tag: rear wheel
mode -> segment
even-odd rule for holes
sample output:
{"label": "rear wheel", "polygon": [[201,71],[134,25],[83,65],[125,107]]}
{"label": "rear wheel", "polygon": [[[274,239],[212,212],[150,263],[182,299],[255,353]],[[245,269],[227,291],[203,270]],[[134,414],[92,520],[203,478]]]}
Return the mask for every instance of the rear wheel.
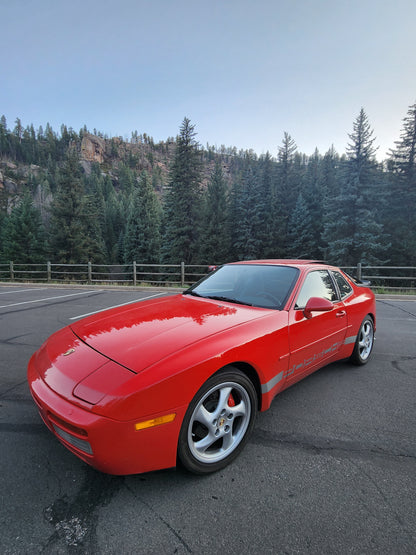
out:
{"label": "rear wheel", "polygon": [[204,474],[216,471],[226,466],[240,453],[246,442],[253,427],[257,410],[257,395],[253,384],[247,376],[236,368],[229,367],[208,380],[199,390],[189,406],[183,422],[179,438],[178,451],[178,456],[183,465],[190,471],[199,474]]}
{"label": "rear wheel", "polygon": [[354,364],[359,365],[363,365],[367,363],[370,358],[372,351],[374,343],[374,324],[372,318],[368,315],[363,321],[356,339],[354,350],[349,360]]}

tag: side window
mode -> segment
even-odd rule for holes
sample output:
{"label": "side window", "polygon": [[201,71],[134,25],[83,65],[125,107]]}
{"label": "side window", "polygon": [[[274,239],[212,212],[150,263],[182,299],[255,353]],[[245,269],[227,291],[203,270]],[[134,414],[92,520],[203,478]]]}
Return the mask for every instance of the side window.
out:
{"label": "side window", "polygon": [[333,272],[333,275],[338,286],[341,295],[341,299],[343,299],[349,295],[352,291],[352,287],[350,285],[342,275],[338,272]]}
{"label": "side window", "polygon": [[324,270],[310,272],[307,276],[299,294],[296,304],[296,308],[304,308],[311,297],[320,297],[334,302],[338,300],[337,293],[331,278],[328,272]]}

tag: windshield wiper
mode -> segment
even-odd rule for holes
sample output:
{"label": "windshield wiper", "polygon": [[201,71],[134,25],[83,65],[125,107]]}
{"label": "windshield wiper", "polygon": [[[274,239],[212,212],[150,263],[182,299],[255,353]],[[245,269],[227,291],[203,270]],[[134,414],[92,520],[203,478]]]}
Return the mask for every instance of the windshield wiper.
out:
{"label": "windshield wiper", "polygon": [[253,306],[253,304],[233,298],[227,297],[228,296],[214,295],[202,295],[194,291],[184,291],[183,294],[186,295],[190,295],[202,298],[204,298],[221,301],[234,303],[249,306]]}
{"label": "windshield wiper", "polygon": [[225,296],[209,295],[205,298],[210,298],[210,299],[239,304],[249,306],[253,306],[252,303],[245,302],[238,299],[232,298]]}

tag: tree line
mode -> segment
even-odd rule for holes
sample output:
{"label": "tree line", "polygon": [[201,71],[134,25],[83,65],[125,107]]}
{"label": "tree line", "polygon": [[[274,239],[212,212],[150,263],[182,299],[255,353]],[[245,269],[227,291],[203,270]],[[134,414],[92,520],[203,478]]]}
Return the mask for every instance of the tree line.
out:
{"label": "tree line", "polygon": [[[56,263],[83,263],[89,260],[97,264],[162,263],[211,264],[244,259],[279,258],[319,258],[338,265],[372,264],[416,266],[416,226],[415,219],[416,175],[416,107],[414,103],[403,120],[402,131],[385,161],[377,162],[374,133],[363,108],[353,123],[346,152],[341,155],[332,148],[322,156],[317,150],[308,156],[299,152],[293,138],[286,132],[275,156],[268,153],[258,156],[251,150],[237,152],[235,148],[202,147],[198,142],[195,127],[187,117],[182,121],[177,138],[156,145],[150,136],[133,133],[131,141],[145,150],[130,150],[122,158],[118,151],[120,142],[109,139],[114,163],[90,164],[87,172],[81,164],[80,146],[86,127],[78,133],[63,125],[58,135],[49,125],[35,132],[33,125],[24,128],[18,118],[13,130],[8,129],[4,115],[0,121],[0,156],[3,186],[0,190],[0,262],[38,263],[49,259]],[[23,185],[12,191],[4,185],[6,178]],[[165,174],[161,171],[161,156],[168,162]]]}

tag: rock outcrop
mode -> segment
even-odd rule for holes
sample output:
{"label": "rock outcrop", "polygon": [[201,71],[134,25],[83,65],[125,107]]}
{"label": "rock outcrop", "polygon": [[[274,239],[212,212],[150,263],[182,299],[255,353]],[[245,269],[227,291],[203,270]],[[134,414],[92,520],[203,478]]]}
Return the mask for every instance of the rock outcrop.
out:
{"label": "rock outcrop", "polygon": [[89,162],[93,162],[104,163],[105,142],[104,140],[94,135],[88,134],[84,134],[81,144],[81,158]]}

